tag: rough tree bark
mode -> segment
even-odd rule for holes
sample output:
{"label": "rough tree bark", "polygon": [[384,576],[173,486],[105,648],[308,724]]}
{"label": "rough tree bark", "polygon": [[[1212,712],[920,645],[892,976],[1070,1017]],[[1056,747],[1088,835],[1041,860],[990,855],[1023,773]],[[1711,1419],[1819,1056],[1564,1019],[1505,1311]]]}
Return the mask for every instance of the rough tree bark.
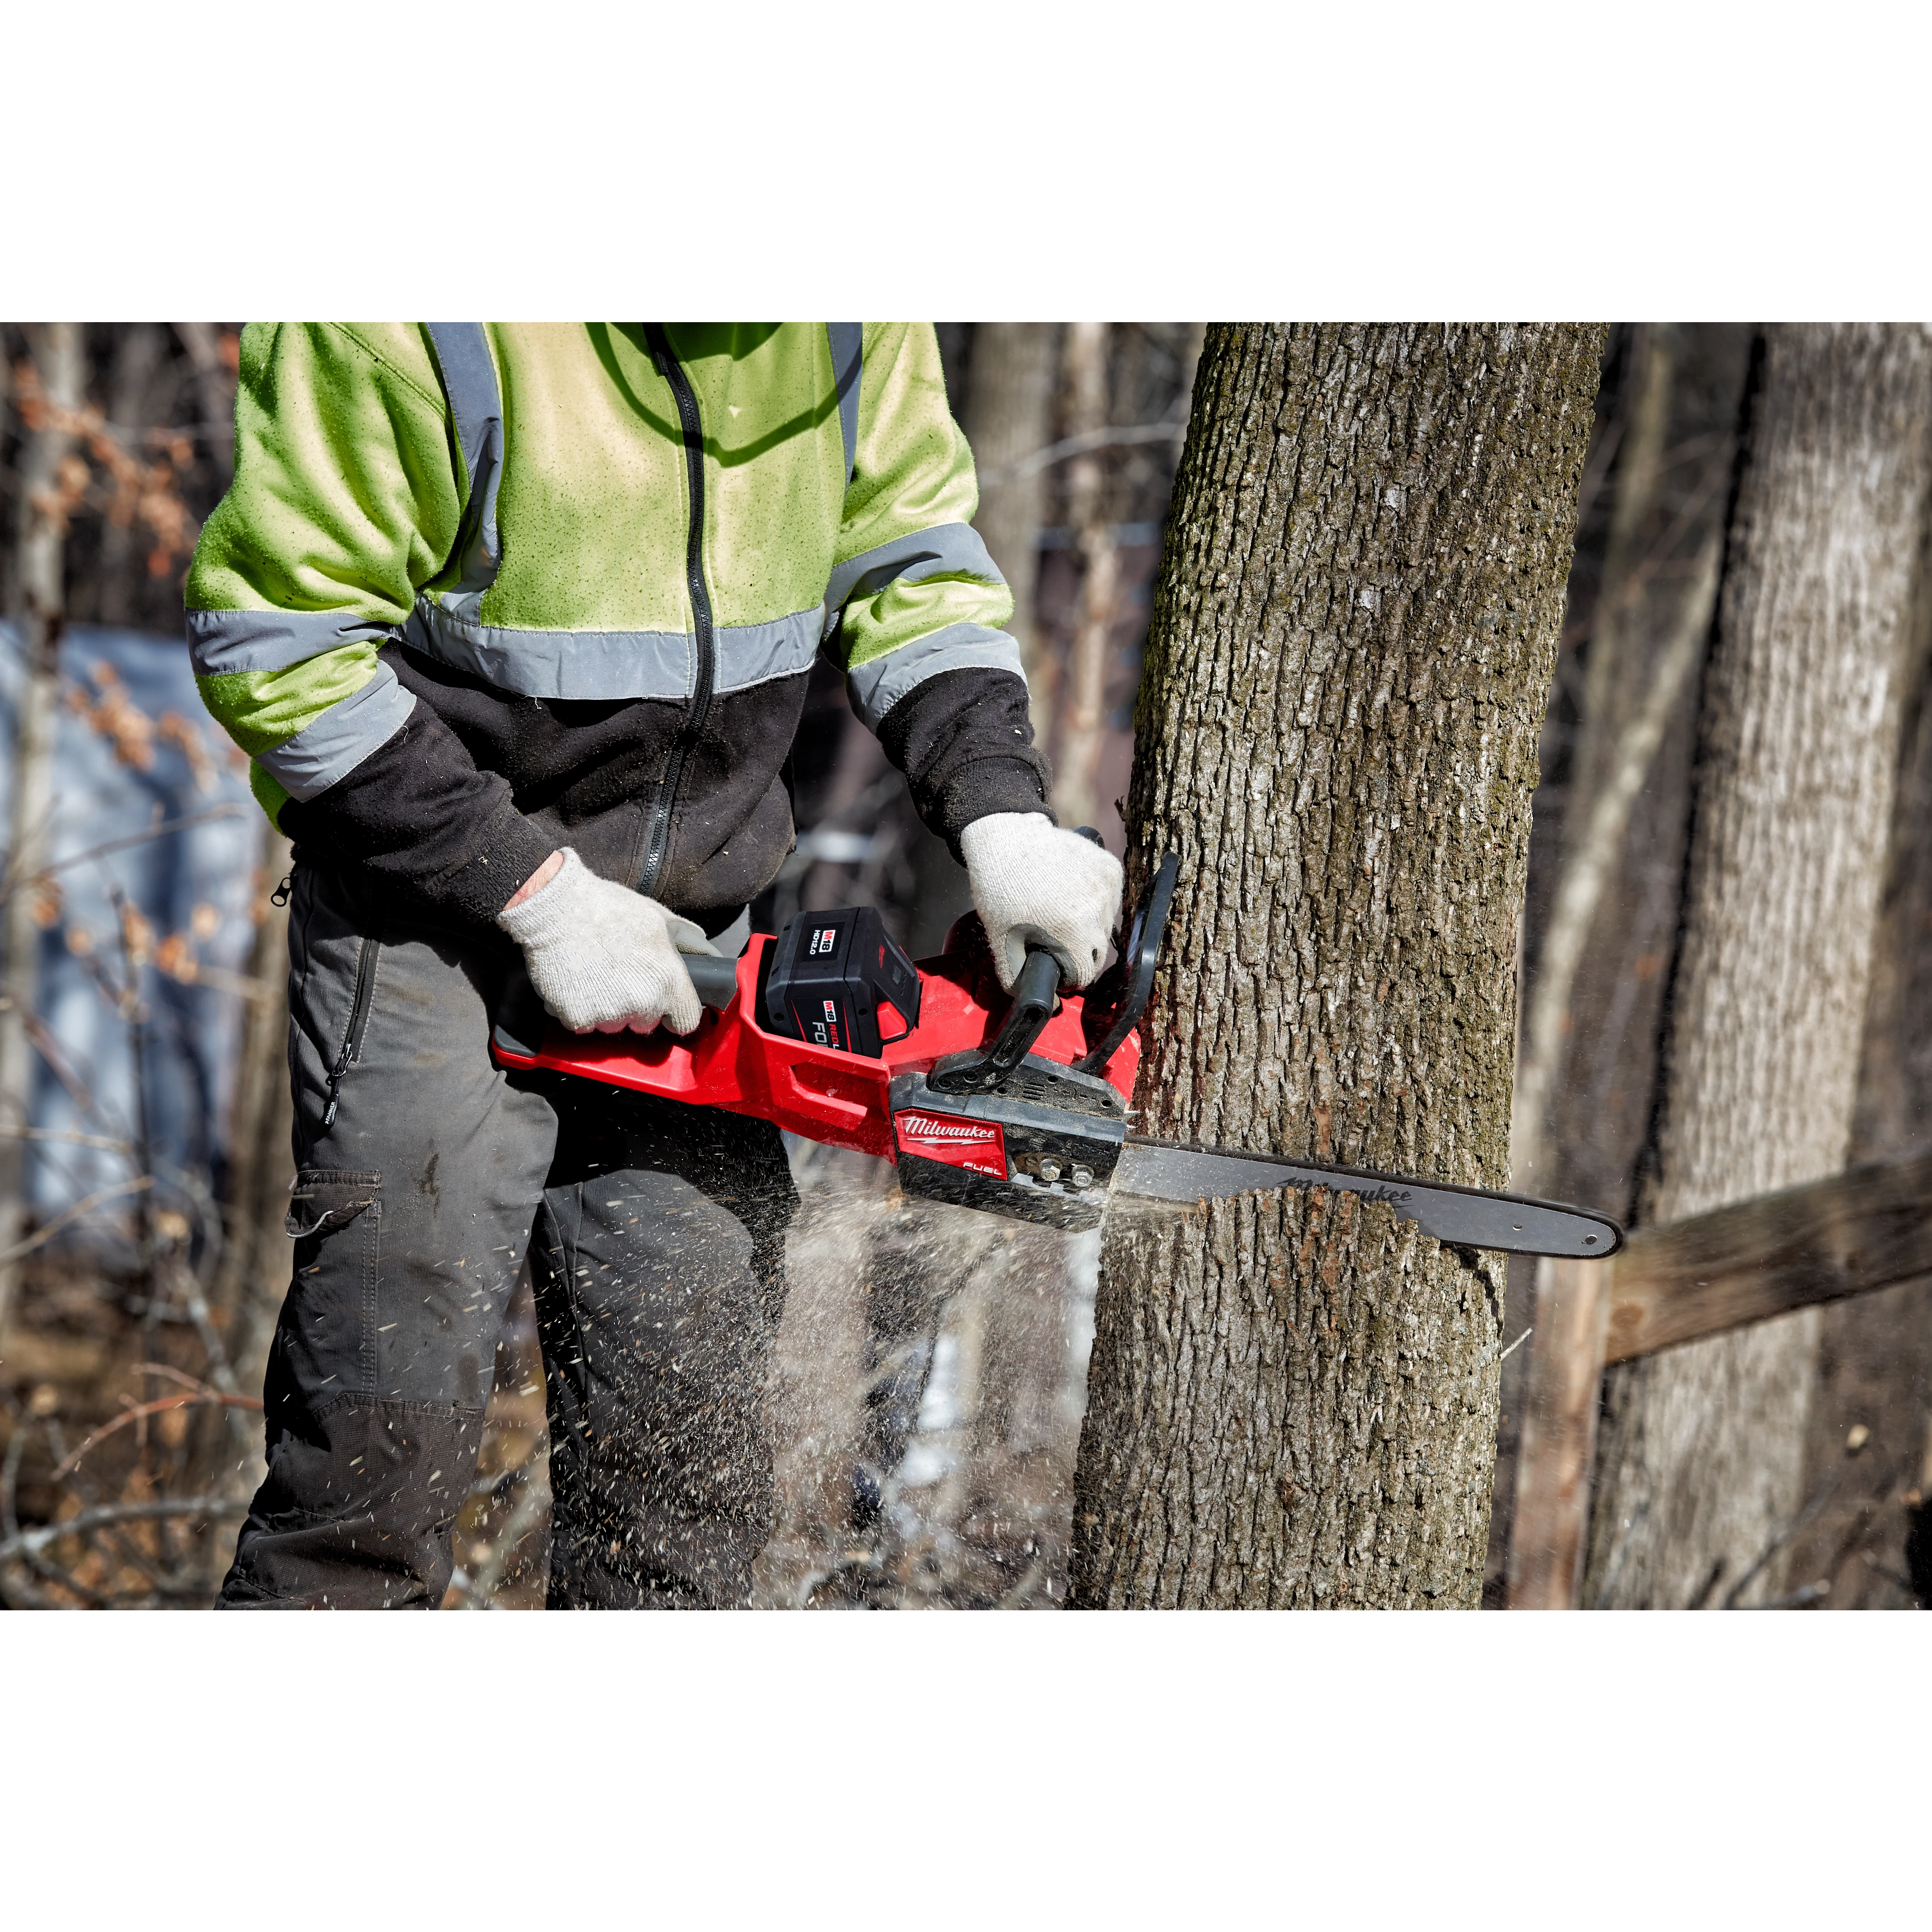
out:
{"label": "rough tree bark", "polygon": [[[1759,338],[1715,634],[1706,676],[1689,867],[1650,1169],[1640,1219],[1661,1222],[1838,1172],[1847,1155],[1897,758],[1901,661],[1918,524],[1924,510],[1932,339],[1917,327],[1775,326]],[[1724,1602],[1798,1515],[1820,1316],[1811,1310],[1618,1368],[1608,1378],[1585,1600],[1596,1606],[1678,1607]],[[1746,1601],[1775,1598],[1782,1574],[1775,1562],[1758,1569]]]}
{"label": "rough tree bark", "polygon": [[[1538,730],[1552,664],[1603,337],[1595,327],[1216,326],[1208,332],[1174,501],[1139,700],[1129,847],[1137,878],[1168,848],[1183,865],[1138,1102],[1148,1130],[1498,1186],[1506,1181],[1516,946]],[[1354,1197],[1290,1192],[1216,1203],[1189,1216],[1109,1218],[1076,1495],[1074,1600],[1085,1606],[1474,1606],[1480,1591],[1493,1460],[1502,1272],[1498,1258],[1450,1250]]]}
{"label": "rough tree bark", "polygon": [[[53,758],[63,606],[64,524],[54,503],[60,468],[72,440],[61,425],[50,422],[28,438],[16,512],[16,616],[23,653],[16,704],[7,882],[12,889],[4,904],[4,958],[0,1000],[0,1124],[20,1130],[30,1124],[34,1061],[27,1029],[36,1001],[40,932],[29,882],[43,863],[52,802]],[[26,1144],[22,1138],[0,1137],[0,1338],[5,1335],[17,1286],[19,1262],[8,1258],[22,1237],[26,1216]],[[84,374],[80,325],[50,322],[28,332],[34,363],[47,400],[69,412],[80,407]]]}

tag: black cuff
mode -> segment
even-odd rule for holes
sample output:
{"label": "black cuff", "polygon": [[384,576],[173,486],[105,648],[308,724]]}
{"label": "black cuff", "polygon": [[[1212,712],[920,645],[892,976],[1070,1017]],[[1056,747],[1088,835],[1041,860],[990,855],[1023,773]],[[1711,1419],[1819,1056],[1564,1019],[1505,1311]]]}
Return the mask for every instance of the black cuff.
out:
{"label": "black cuff", "polygon": [[506,796],[482,831],[472,853],[456,869],[426,886],[425,896],[466,917],[482,922],[493,920],[518,890],[558,848],[531,820],[517,811]]}
{"label": "black cuff", "polygon": [[962,860],[958,839],[966,825],[994,813],[1043,813],[1050,818],[1051,766],[1034,746],[1024,680],[1011,671],[974,668],[944,672],[916,686],[892,706],[880,724],[878,736],[890,761],[906,774],[916,810],[930,830],[946,840],[956,860]]}

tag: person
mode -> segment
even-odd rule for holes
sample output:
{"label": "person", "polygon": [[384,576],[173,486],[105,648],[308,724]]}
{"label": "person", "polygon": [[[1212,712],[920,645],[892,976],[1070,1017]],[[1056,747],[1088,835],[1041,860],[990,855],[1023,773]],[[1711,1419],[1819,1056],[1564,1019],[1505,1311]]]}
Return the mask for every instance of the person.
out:
{"label": "person", "polygon": [[223,1607],[435,1606],[452,1578],[451,1528],[472,1481],[499,1326],[526,1255],[536,1294],[550,1434],[553,1607],[742,1605],[772,1516],[772,1466],[760,1412],[793,1192],[779,1135],[767,1124],[544,1076],[506,1076],[487,1051],[493,1010],[519,959],[551,1015],[573,1031],[691,1031],[702,1015],[682,953],[742,949],[749,907],[794,843],[786,767],[814,654],[828,656],[930,826],[963,862],[1004,982],[1042,944],[1077,986],[1099,970],[1119,907],[1118,862],[1053,820],[1001,576],[972,527],[977,490],[970,451],[950,415],[931,325],[251,325],[242,338],[233,483],[202,534],[186,587],[188,635],[204,702],[250,760],[254,796],[295,845],[290,912],[294,1268],[266,1376],[267,1464],[220,1595]]}

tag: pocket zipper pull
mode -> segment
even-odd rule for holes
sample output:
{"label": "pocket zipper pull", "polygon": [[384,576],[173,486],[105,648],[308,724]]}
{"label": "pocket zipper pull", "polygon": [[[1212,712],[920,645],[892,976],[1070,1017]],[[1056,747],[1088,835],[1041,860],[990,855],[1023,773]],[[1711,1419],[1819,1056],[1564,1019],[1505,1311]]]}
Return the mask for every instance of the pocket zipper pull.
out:
{"label": "pocket zipper pull", "polygon": [[351,1048],[346,1043],[328,1076],[326,1103],[321,1123],[322,1130],[326,1131],[332,1126],[338,1114],[339,1102],[339,1087],[351,1058]]}

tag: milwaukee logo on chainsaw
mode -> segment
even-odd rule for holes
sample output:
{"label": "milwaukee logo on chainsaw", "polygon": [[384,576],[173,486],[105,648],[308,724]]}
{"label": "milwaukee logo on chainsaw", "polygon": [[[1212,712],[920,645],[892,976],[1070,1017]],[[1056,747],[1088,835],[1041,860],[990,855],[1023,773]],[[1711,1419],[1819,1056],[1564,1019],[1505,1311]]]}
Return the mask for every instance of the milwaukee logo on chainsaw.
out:
{"label": "milwaukee logo on chainsaw", "polygon": [[900,1150],[1004,1180],[1007,1174],[1003,1130],[996,1124],[909,1111],[895,1115],[895,1125]]}

